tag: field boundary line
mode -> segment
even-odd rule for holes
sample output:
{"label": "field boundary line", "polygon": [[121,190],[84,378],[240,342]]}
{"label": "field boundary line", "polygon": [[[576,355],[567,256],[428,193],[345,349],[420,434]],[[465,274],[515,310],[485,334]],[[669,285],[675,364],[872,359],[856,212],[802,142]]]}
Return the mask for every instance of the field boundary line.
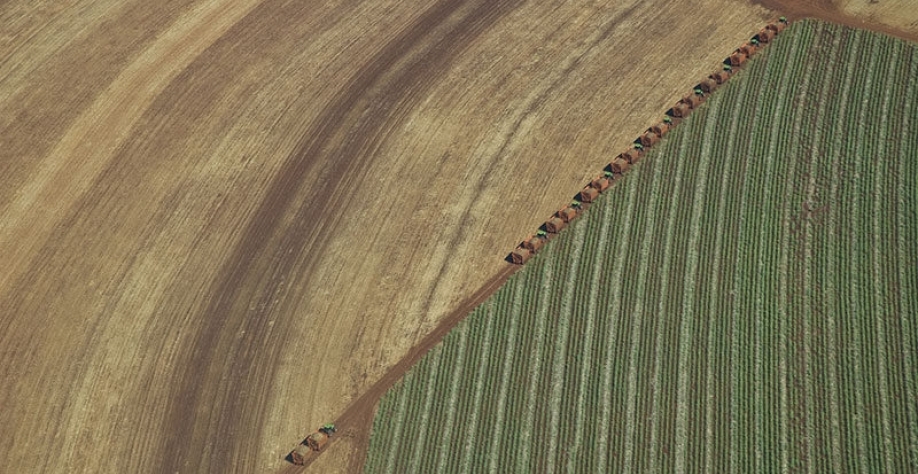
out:
{"label": "field boundary line", "polygon": [[[672,107],[663,113],[669,119],[676,118],[670,122],[670,131],[683,122],[687,117],[680,115],[678,119],[676,115],[668,115],[673,109]],[[613,178],[607,190],[617,186],[619,182],[623,179],[625,174],[627,174],[627,171],[624,171],[616,176],[618,177]],[[741,69],[748,69],[748,66],[740,65],[736,65],[735,69],[731,69],[731,75],[727,76],[728,80]],[[767,42],[763,43],[756,43],[756,47],[755,51],[758,51],[760,55],[764,48],[770,44]],[[707,96],[703,94],[701,96],[701,103],[698,105],[691,108],[693,110],[703,105],[707,98],[715,92],[710,92]],[[638,147],[638,143],[643,135],[639,135],[637,139],[635,140],[634,145],[635,148],[639,148],[642,154],[650,150],[645,150],[642,146]],[[574,64],[569,69],[578,64],[582,57],[589,53],[589,51],[592,47],[592,44],[582,55],[578,57]],[[584,211],[590,207],[591,203],[586,202],[582,203],[582,211]],[[548,240],[553,240],[556,236],[549,234],[545,238]],[[512,260],[513,251],[504,259],[509,261]],[[755,37],[747,41],[743,46],[747,45],[751,41],[755,39],[757,42],[757,34]],[[702,93],[697,89],[693,89],[692,95],[696,93]],[[771,25],[770,23],[763,27],[761,31],[765,31],[766,27]],[[729,55],[724,61],[724,65],[730,59]],[[522,262],[516,262],[521,264],[525,264],[526,260],[524,258]],[[658,135],[658,139],[662,139],[664,137],[662,135]],[[676,105],[678,105],[682,103],[681,99]],[[634,148],[630,148],[629,151],[635,151]],[[590,186],[590,183],[587,183],[584,187]],[[778,22],[779,22],[784,20],[783,16]],[[579,216],[582,212],[576,216],[575,215],[575,219]],[[702,82],[703,81],[708,78],[702,78]],[[607,171],[609,169],[608,164],[606,168]],[[592,37],[588,42],[593,41]],[[522,246],[518,245],[517,248],[518,249]],[[629,157],[629,163],[631,162]],[[603,191],[599,192],[603,194]],[[532,252],[534,255],[535,251]],[[787,26],[787,23],[784,24]],[[795,39],[796,42],[796,36]]]}

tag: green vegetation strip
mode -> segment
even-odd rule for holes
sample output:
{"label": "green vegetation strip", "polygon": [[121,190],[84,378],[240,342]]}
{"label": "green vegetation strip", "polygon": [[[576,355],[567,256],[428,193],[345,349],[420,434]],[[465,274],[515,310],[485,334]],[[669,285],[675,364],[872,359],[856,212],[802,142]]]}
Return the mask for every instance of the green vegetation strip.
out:
{"label": "green vegetation strip", "polygon": [[918,461],[918,190],[918,45],[863,31],[807,19],[794,24],[649,153],[647,158],[456,328],[383,398],[374,425],[366,472],[416,472],[910,472]]}

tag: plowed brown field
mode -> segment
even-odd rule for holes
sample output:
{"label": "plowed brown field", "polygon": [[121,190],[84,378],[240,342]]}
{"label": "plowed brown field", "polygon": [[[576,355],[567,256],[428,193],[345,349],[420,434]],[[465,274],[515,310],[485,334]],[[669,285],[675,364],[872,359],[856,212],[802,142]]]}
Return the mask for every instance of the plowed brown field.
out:
{"label": "plowed brown field", "polygon": [[267,472],[290,469],[281,458],[304,436],[324,422],[338,419],[343,437],[310,467],[318,472],[345,472],[358,468],[378,381],[446,318],[455,318],[510,273],[503,257],[667,108],[770,17],[764,8],[733,0],[702,0],[694,2],[351,1],[289,2],[280,0],[12,1],[0,3],[0,381],[0,470],[7,472]]}

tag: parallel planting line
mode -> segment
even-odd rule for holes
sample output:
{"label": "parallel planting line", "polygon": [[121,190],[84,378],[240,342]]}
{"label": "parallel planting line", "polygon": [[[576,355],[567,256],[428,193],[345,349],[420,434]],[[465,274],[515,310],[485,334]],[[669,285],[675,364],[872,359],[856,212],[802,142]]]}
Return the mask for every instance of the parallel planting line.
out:
{"label": "parallel planting line", "polygon": [[[803,285],[802,300],[804,329],[803,350],[805,359],[804,402],[807,406],[806,415],[806,428],[807,460],[808,472],[814,472],[816,461],[813,436],[815,432],[815,395],[812,366],[812,329],[809,324],[814,310],[810,304],[810,296],[813,291],[811,270],[813,255],[811,241],[814,232],[808,218],[803,224],[802,232],[804,259],[797,264],[803,265]],[[810,176],[804,192],[804,202],[812,202],[814,198],[815,185],[817,168],[819,164],[822,125],[826,116],[827,105],[829,101],[828,95],[831,89],[837,68],[829,68],[820,88],[812,143],[813,149],[808,155],[809,165],[806,176]],[[829,64],[834,64],[840,50],[838,37],[827,55]],[[800,122],[795,123],[795,136],[799,136],[799,128]],[[824,25],[819,23],[818,28],[821,34]],[[810,78],[809,72],[806,77],[807,85]],[[808,72],[812,67],[812,62],[808,67]],[[803,94],[808,90],[805,85]]]}
{"label": "parallel planting line", "polygon": [[[789,443],[788,439],[789,425],[787,416],[789,409],[787,387],[787,347],[786,342],[789,336],[787,320],[789,316],[785,300],[779,303],[778,313],[780,330],[779,341],[779,391],[780,405],[779,409],[781,452],[781,472],[787,473],[789,469]],[[796,70],[792,68],[785,68],[780,81],[780,86],[771,121],[771,125],[767,128],[770,132],[766,157],[773,157],[778,156],[778,139],[782,134],[783,129],[780,125],[784,116],[785,102],[789,100],[788,89],[791,82],[791,73]],[[763,202],[768,203],[772,202],[770,195],[772,176],[777,166],[766,166],[767,172],[765,180],[765,193]],[[766,294],[766,282],[764,278],[760,278],[760,282],[756,289],[756,299],[759,303],[760,308],[765,306]],[[795,62],[800,55],[800,39],[803,35],[794,35],[790,53],[786,56]],[[770,237],[770,232],[766,229],[761,229],[759,236],[759,249],[770,248],[766,244],[766,237]],[[768,263],[763,252],[759,254],[758,269],[761,275],[765,275],[765,267]],[[791,169],[785,176],[784,190],[788,188],[793,179],[793,166],[797,160],[791,160]],[[757,321],[761,321],[765,314],[757,314]],[[761,354],[757,361],[760,365],[765,356]],[[781,241],[786,241],[787,237],[785,233]],[[780,271],[779,275],[786,275],[786,271]]]}
{"label": "parallel planting line", "polygon": [[[838,368],[839,359],[838,352],[836,318],[839,309],[836,293],[837,283],[833,283],[826,286],[825,300],[829,307],[826,312],[828,368],[829,413],[832,427],[829,434],[831,438],[833,472],[844,472],[844,458],[840,436],[842,432]],[[828,240],[828,248],[836,248],[835,242],[838,232],[836,227],[840,210],[839,199],[840,173],[839,166],[840,156],[843,152],[842,142],[845,137],[841,134],[834,134],[833,151],[827,154],[833,158],[829,169],[833,171],[830,185],[829,200],[832,204],[828,209],[828,228],[826,233]],[[860,37],[855,36],[850,44],[845,48],[848,55],[845,62],[847,66],[841,93],[837,100],[840,105],[838,116],[844,117],[858,56]],[[838,275],[836,265],[837,255],[830,255],[827,259],[827,267],[826,274],[837,282]],[[821,129],[817,125],[817,132]]]}
{"label": "parallel planting line", "polygon": [[[586,408],[585,394],[588,389],[589,373],[594,362],[593,349],[595,343],[594,328],[594,315],[601,315],[605,312],[598,307],[598,298],[600,286],[600,276],[604,267],[597,263],[591,266],[589,293],[587,305],[587,319],[584,334],[585,342],[581,358],[582,362],[579,380],[577,404],[574,426],[585,426]],[[571,448],[573,454],[570,458],[567,468],[569,472],[573,472],[574,468],[573,461],[580,452],[583,441],[584,430],[578,429],[575,434]],[[606,249],[608,245],[608,240],[610,225],[600,225],[599,236],[596,245],[599,249]],[[598,219],[594,219],[590,224],[609,222],[611,214],[612,206],[605,202],[602,208],[603,214]],[[598,360],[604,366],[611,367],[612,357]],[[611,348],[614,344],[614,337],[605,341],[606,348]],[[594,469],[603,469],[605,464],[597,464]],[[603,385],[603,394],[609,385]],[[605,427],[609,424],[600,424],[599,427]],[[614,322],[610,322],[610,327],[614,327]],[[601,432],[605,433],[607,430],[601,428]],[[600,440],[600,451],[602,448],[602,440]],[[612,319],[611,314],[605,317]]]}
{"label": "parallel planting line", "polygon": [[531,465],[531,450],[533,434],[539,429],[535,425],[535,416],[537,407],[542,397],[541,387],[539,385],[540,376],[542,371],[542,360],[541,355],[545,344],[549,305],[548,303],[552,290],[552,278],[554,258],[546,258],[542,270],[542,283],[540,289],[538,309],[535,318],[537,325],[534,348],[532,353],[535,354],[532,367],[529,374],[529,383],[526,406],[525,416],[522,426],[522,431],[520,451],[520,460],[517,465],[526,470],[534,471],[535,467]]}
{"label": "parallel planting line", "polygon": [[[420,422],[411,428],[415,429],[416,437],[413,444],[414,449],[408,465],[408,472],[419,472],[419,465],[424,454],[427,435],[427,429],[435,392],[434,390],[426,390],[423,407],[420,417]],[[426,385],[429,387],[435,386],[434,382],[437,377],[439,365],[444,351],[442,346],[437,349],[431,351],[429,359],[430,367],[427,374],[427,381]]]}
{"label": "parallel planting line", "polygon": [[447,418],[443,426],[439,446],[441,447],[437,457],[436,472],[445,472],[449,456],[452,450],[447,448],[452,445],[453,430],[457,409],[457,398],[462,395],[459,392],[459,383],[463,376],[463,370],[465,366],[465,359],[468,343],[469,324],[465,324],[457,328],[458,336],[457,344],[459,345],[456,358],[453,365],[456,371],[453,375],[449,391]]}
{"label": "parallel planting line", "polygon": [[493,425],[494,438],[497,442],[490,445],[495,449],[489,450],[490,456],[488,468],[489,472],[498,472],[498,462],[502,459],[499,448],[504,440],[503,431],[506,407],[510,381],[512,380],[512,373],[514,365],[514,359],[517,352],[517,332],[521,316],[519,305],[515,304],[521,297],[520,285],[516,284],[511,287],[514,291],[511,300],[514,304],[510,305],[509,316],[510,325],[507,335],[507,346],[503,356],[503,364],[500,374],[500,385],[497,403],[497,411]]}
{"label": "parallel planting line", "polygon": [[[683,290],[681,323],[678,337],[679,343],[676,410],[675,459],[675,472],[685,473],[688,460],[686,453],[686,444],[688,440],[688,411],[687,402],[689,378],[689,367],[690,351],[693,345],[692,337],[693,331],[695,294],[701,226],[709,168],[712,155],[712,144],[717,128],[721,101],[714,101],[709,107],[703,135],[699,169],[693,193],[692,208],[690,221],[691,225],[688,238],[687,260],[685,275],[686,284]],[[680,161],[685,158],[680,152]],[[671,248],[667,244],[667,251]]]}
{"label": "parallel planting line", "polygon": [[[713,304],[721,300],[719,294],[722,262],[723,246],[725,236],[724,223],[726,219],[727,198],[733,187],[733,174],[735,170],[731,165],[739,161],[732,158],[735,154],[736,137],[739,130],[739,120],[745,111],[733,103],[727,141],[723,154],[727,158],[723,161],[724,165],[722,170],[719,201],[717,206],[715,240],[713,254],[714,262],[712,266],[710,289],[710,298]],[[715,397],[714,382],[714,365],[715,357],[719,354],[709,349],[706,361],[706,380],[705,395],[706,401],[706,439],[704,472],[710,473],[719,470],[714,467],[714,401]],[[717,347],[723,345],[722,341],[718,341],[714,323],[715,315],[723,313],[711,310],[708,338],[708,347]],[[745,96],[750,81],[740,81],[736,96]]]}
{"label": "parallel planting line", "polygon": [[[778,404],[776,415],[770,400],[764,395],[774,393],[770,371],[766,373],[765,359],[772,360],[765,352],[766,347],[772,348],[773,323],[777,322],[780,326],[783,321],[771,319],[782,314],[782,308],[770,308],[768,303],[774,300],[768,297],[771,291],[769,279],[770,251],[776,247],[771,242],[775,237],[771,229],[772,210],[775,206],[772,196],[780,175],[774,163],[768,162],[754,169],[764,168],[764,176],[758,182],[762,194],[756,193],[756,199],[765,205],[761,206],[762,215],[752,227],[757,234],[757,243],[752,252],[755,257],[754,272],[748,277],[754,284],[752,294],[755,308],[747,314],[754,315],[755,405],[755,432],[759,435],[756,444],[756,470],[762,472],[774,470],[774,465],[765,466],[765,453],[774,451],[765,447],[778,440],[779,471],[787,473],[789,469],[789,454],[786,390],[782,390],[780,379],[782,369],[786,374],[786,363],[782,360],[780,348],[777,353],[779,373],[777,396]],[[777,157],[778,141],[785,113],[788,87],[791,83],[791,74],[797,68],[787,67],[781,68],[779,61],[769,61],[766,65],[765,77],[774,79],[777,84],[763,83],[761,87],[769,94],[769,101],[773,106],[771,115],[767,120],[768,125],[758,129],[767,132],[758,139],[753,138],[750,156],[766,161],[770,157]],[[799,56],[802,34],[793,36],[787,53],[780,56],[781,61],[791,61]],[[778,335],[779,341],[788,338],[786,330]],[[781,74],[769,73],[770,70],[779,70]],[[772,95],[777,87],[777,95]],[[755,176],[762,176],[760,171]],[[765,326],[767,318],[769,326]]]}
{"label": "parallel planting line", "polygon": [[[778,261],[779,277],[779,331],[782,335],[779,341],[780,349],[780,375],[782,412],[788,410],[788,355],[787,328],[794,313],[788,309],[793,307],[789,278],[796,270],[796,264],[793,268],[789,265],[790,255],[790,245],[792,240],[799,237],[791,232],[792,209],[796,207],[794,202],[784,205],[780,221],[782,226]],[[793,195],[798,159],[789,160],[783,195],[790,199]],[[814,61],[807,61],[807,66],[803,75],[803,80],[796,97],[805,97],[808,92],[810,80],[814,69]],[[793,114],[794,119],[792,127],[794,137],[802,137],[802,123],[805,112],[797,109]],[[806,441],[808,451],[806,460],[808,471],[813,472],[813,461],[812,442]],[[790,430],[787,424],[787,413],[782,418],[782,428],[785,432],[785,441]],[[805,309],[800,317],[806,328],[810,315]],[[804,329],[804,357],[808,358],[806,337],[808,336],[808,329]],[[808,272],[808,262],[805,258],[803,262],[795,262],[799,265],[803,265],[804,273]],[[812,157],[804,155],[809,162],[811,176],[814,161]],[[800,156],[798,150],[784,150],[785,154],[789,151],[794,156]],[[809,407],[811,406],[811,397],[802,401]],[[807,425],[807,434],[812,433],[812,428]],[[801,245],[806,246],[806,238],[804,234],[804,241]],[[803,384],[809,384],[811,380],[804,380]],[[801,294],[806,300],[806,291]],[[785,449],[789,452],[789,446],[785,445]],[[812,421],[807,415],[807,422]],[[805,441],[809,436],[803,436]]]}
{"label": "parallel planting line", "polygon": [[[905,102],[906,113],[902,114],[902,130],[901,143],[906,144],[903,155],[898,157],[897,188],[898,203],[896,216],[897,228],[897,275],[901,287],[910,288],[907,262],[917,257],[908,249],[916,242],[907,238],[909,225],[916,225],[914,215],[910,221],[908,213],[916,211],[907,207],[906,195],[914,192],[914,174],[907,173],[909,169],[914,169],[914,163],[907,161],[916,159],[914,153],[918,151],[918,143],[909,141],[912,131],[914,114],[918,111],[918,98],[916,81],[908,80]],[[918,313],[918,308],[911,306],[916,297],[903,290],[899,292],[900,323],[902,327],[902,358],[904,367],[909,433],[911,466],[918,466],[918,406],[914,401],[918,399],[916,363],[913,359],[916,348],[912,346],[914,330],[910,316]],[[908,77],[913,78],[918,77],[918,50],[913,48],[911,66]],[[907,188],[906,181],[907,177],[910,181]]]}
{"label": "parallel planting line", "polygon": [[[622,303],[622,295],[624,283],[624,268],[627,257],[631,253],[630,238],[636,202],[637,187],[634,178],[626,182],[622,195],[627,190],[624,200],[626,206],[616,241],[618,254],[611,274],[612,288],[611,308],[617,313],[623,314]],[[604,353],[603,364],[603,399],[601,405],[600,426],[611,426],[612,402],[612,385],[613,359],[618,326],[615,322],[620,318],[614,318],[610,325],[610,330]],[[599,437],[599,448],[597,460],[597,465],[601,468],[607,465],[608,452],[610,443],[608,430],[601,430]],[[607,210],[606,215],[610,215],[613,208],[612,204],[606,203]]]}
{"label": "parallel planting line", "polygon": [[[392,431],[391,442],[388,446],[388,454],[385,466],[385,472],[391,474],[396,472],[395,467],[397,460],[397,455],[400,449],[400,441],[402,438],[402,428],[404,424],[409,392],[406,390],[398,396],[398,406],[395,419],[395,426]],[[407,386],[412,378],[412,374],[408,373],[403,381],[403,387]]]}
{"label": "parallel planting line", "polygon": [[[886,297],[883,290],[886,282],[882,271],[881,248],[885,243],[872,245],[874,304],[877,337],[876,346],[879,353],[879,364],[875,369],[879,378],[880,406],[882,425],[884,458],[887,472],[892,473],[895,465],[892,458],[892,446],[893,440],[890,422],[889,394],[887,374],[885,368],[889,361],[887,351],[886,320],[888,311],[885,307]],[[883,207],[878,196],[884,196],[883,182],[890,167],[887,157],[885,140],[877,140],[880,146],[873,185],[873,234],[878,237],[883,235],[880,223],[880,218]],[[891,92],[894,86],[894,68],[898,67],[900,48],[895,48],[886,64],[884,93],[879,122],[879,137],[888,137],[888,117],[891,112]]]}
{"label": "parallel planting line", "polygon": [[[634,467],[636,419],[636,408],[638,392],[637,385],[638,356],[640,348],[641,328],[644,317],[644,298],[639,298],[632,312],[633,318],[631,336],[631,346],[628,359],[627,398],[625,413],[626,418],[624,458],[623,467],[624,472],[633,472]],[[662,166],[652,166],[653,172],[650,201],[646,205],[647,217],[643,224],[644,232],[640,244],[640,262],[634,289],[635,295],[643,295],[648,275],[648,269],[650,261],[650,247],[652,242],[655,219],[655,212],[662,184]]]}
{"label": "parallel planting line", "polygon": [[[738,427],[741,414],[748,415],[747,411],[739,409],[740,383],[737,364],[740,364],[740,342],[739,319],[749,316],[742,311],[745,287],[743,283],[752,278],[746,260],[749,256],[748,246],[740,245],[737,256],[739,260],[733,272],[733,301],[731,315],[733,319],[731,357],[734,365],[731,375],[731,416],[734,420],[731,432],[731,437],[734,443],[731,447],[731,472],[747,470],[763,472],[763,455],[760,442],[753,443],[755,467],[741,466],[735,456],[746,452],[739,445],[740,439]],[[747,167],[742,179],[742,191],[738,214],[743,220],[748,212],[750,187],[762,185],[754,176],[755,164]],[[760,114],[765,113],[762,109],[765,96],[766,88],[759,86],[756,91],[755,99],[751,104],[751,110],[747,109],[753,118],[751,123],[756,123]],[[745,242],[751,238],[748,221],[741,220],[738,241]],[[747,427],[746,437],[757,438],[761,433],[761,426]],[[754,406],[760,405],[758,399],[761,393],[752,393],[750,397],[756,400]],[[748,142],[748,148],[743,156],[749,156],[753,142]],[[758,410],[753,410],[752,414],[758,420]],[[747,77],[748,82],[756,77]],[[760,391],[761,387],[756,387],[756,392]]]}
{"label": "parallel planting line", "polygon": [[[679,149],[675,156],[676,171],[672,181],[672,187],[668,190],[670,195],[669,208],[666,212],[663,241],[663,260],[660,266],[661,285],[657,293],[658,304],[654,316],[658,318],[665,319],[672,317],[666,313],[666,302],[669,297],[668,290],[668,276],[671,271],[671,264],[673,256],[673,239],[675,231],[675,223],[678,213],[685,165],[687,158],[688,141],[680,134]],[[660,408],[660,401],[664,394],[662,383],[662,368],[665,344],[663,340],[666,332],[662,327],[658,327],[654,345],[653,378],[651,386],[652,394],[652,411],[648,471],[653,472],[659,471],[656,462],[659,457],[659,429],[662,417],[669,416]],[[662,168],[664,163],[658,161],[655,165]],[[660,159],[673,159],[673,157],[661,156]]]}
{"label": "parallel planting line", "polygon": [[475,377],[474,394],[468,426],[465,438],[465,444],[459,467],[460,472],[471,472],[470,465],[472,461],[473,451],[479,439],[476,435],[482,403],[485,381],[489,375],[485,369],[490,356],[492,332],[495,319],[493,312],[493,306],[489,306],[486,315],[487,321],[484,335],[480,345],[481,351],[478,362],[478,366]]}
{"label": "parallel planting line", "polygon": [[[566,279],[561,298],[561,310],[557,317],[561,318],[559,322],[559,330],[555,340],[555,349],[551,372],[552,376],[549,403],[551,408],[550,423],[549,427],[551,432],[558,433],[568,429],[578,430],[582,427],[563,427],[560,422],[561,403],[564,383],[566,351],[568,344],[568,335],[571,317],[574,312],[571,302],[577,283],[577,272],[580,262],[581,253],[583,246],[583,233],[587,226],[574,224],[570,238],[573,243],[570,254],[570,265],[566,274]],[[547,473],[555,473],[556,463],[552,462],[559,447],[558,444],[560,436],[549,436],[547,451]]]}
{"label": "parallel planting line", "polygon": [[[851,348],[853,355],[853,373],[855,384],[855,401],[856,407],[853,415],[855,423],[859,468],[860,472],[867,472],[873,466],[868,466],[868,457],[867,438],[869,434],[864,417],[866,410],[866,390],[864,384],[864,371],[862,366],[863,356],[861,349],[863,342],[861,332],[861,319],[867,316],[856,307],[853,313],[855,317],[851,324],[853,332],[853,344]],[[855,140],[858,162],[858,169],[865,165],[867,160],[861,153],[865,138],[865,126],[858,126]],[[852,209],[850,214],[854,225],[861,220],[860,198],[856,195],[852,200]],[[848,273],[855,282],[862,269],[858,265],[858,258],[853,257],[849,259]],[[867,71],[875,71],[878,52],[877,42],[873,40],[874,46],[868,56],[870,61]],[[860,115],[859,124],[865,124],[866,114],[869,107],[869,96],[864,96],[860,104]],[[852,232],[850,245],[852,250],[856,252],[858,236],[858,232]],[[867,74],[864,90],[870,90],[874,74]],[[863,175],[858,171],[853,178],[860,179]]]}
{"label": "parallel planting line", "polygon": [[374,472],[791,472],[907,471],[918,462],[918,423],[915,308],[918,284],[916,218],[916,111],[918,47],[834,25],[807,20],[791,27],[793,37],[776,43],[645,157],[632,173],[594,203],[588,218],[573,223],[502,288],[400,382],[380,406],[367,469]]}

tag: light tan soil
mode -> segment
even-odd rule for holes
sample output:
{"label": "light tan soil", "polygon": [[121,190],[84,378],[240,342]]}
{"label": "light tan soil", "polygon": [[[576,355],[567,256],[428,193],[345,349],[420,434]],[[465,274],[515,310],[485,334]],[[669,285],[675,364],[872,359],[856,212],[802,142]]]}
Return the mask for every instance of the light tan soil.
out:
{"label": "light tan soil", "polygon": [[909,33],[913,35],[918,35],[918,4],[913,0],[837,0],[838,7],[844,13],[864,20],[870,23],[883,24]]}
{"label": "light tan soil", "polygon": [[854,27],[876,31],[911,41],[918,41],[918,8],[913,0],[794,0],[755,0],[758,4],[782,13],[790,19],[810,17]]}
{"label": "light tan soil", "polygon": [[282,458],[296,443],[324,422],[338,420],[343,435],[309,469],[316,472],[346,472],[359,468],[377,397],[459,318],[513,271],[503,257],[645,128],[770,17],[763,8],[731,0],[669,2],[375,1],[286,2],[281,0],[13,1],[0,4],[0,311],[0,466],[11,472],[267,472],[292,469]]}

